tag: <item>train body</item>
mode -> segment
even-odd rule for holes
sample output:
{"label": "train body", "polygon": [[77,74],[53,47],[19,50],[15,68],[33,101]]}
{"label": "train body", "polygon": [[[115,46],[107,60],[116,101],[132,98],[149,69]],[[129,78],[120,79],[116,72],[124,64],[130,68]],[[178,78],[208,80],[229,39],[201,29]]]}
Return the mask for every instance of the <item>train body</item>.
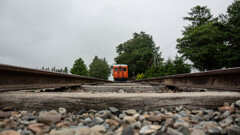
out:
{"label": "train body", "polygon": [[113,75],[114,81],[127,81],[128,75],[128,66],[124,64],[117,64],[119,65],[114,65],[113,68]]}

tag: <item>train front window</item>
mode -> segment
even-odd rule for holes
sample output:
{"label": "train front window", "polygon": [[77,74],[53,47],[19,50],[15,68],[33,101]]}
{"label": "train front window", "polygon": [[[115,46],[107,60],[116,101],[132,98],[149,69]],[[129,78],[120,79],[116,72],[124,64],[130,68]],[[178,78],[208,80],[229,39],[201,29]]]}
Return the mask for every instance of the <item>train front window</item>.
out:
{"label": "train front window", "polygon": [[118,71],[118,68],[114,68],[114,71]]}
{"label": "train front window", "polygon": [[126,68],[123,68],[123,71],[126,71]]}
{"label": "train front window", "polygon": [[121,68],[118,70],[121,71]]}

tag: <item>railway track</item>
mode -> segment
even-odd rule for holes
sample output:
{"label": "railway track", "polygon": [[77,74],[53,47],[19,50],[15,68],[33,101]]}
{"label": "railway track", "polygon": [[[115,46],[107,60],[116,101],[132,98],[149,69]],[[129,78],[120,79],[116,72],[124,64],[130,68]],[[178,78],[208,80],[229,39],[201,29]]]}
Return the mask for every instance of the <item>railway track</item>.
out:
{"label": "railway track", "polygon": [[[75,75],[65,74],[52,72],[33,69],[2,64],[0,64],[0,92],[3,91],[17,90],[28,89],[54,88],[69,87],[77,87],[89,83],[99,84],[106,83],[112,83],[112,81],[106,80],[90,77]],[[197,88],[218,90],[237,91],[237,93],[240,89],[240,68],[232,68],[230,69],[216,70],[205,72],[185,74],[168,76],[155,78],[146,79],[135,81],[134,82],[138,83],[159,84],[163,84],[170,88],[176,88],[180,89]]]}
{"label": "railway track", "polygon": [[[101,126],[101,134],[109,133],[116,134],[127,134],[125,130],[126,126],[138,134],[150,134],[145,128],[155,128],[150,130],[153,134],[165,132],[171,134],[173,130],[174,133],[178,132],[177,128],[185,127],[185,129],[193,135],[201,133],[202,134],[210,134],[217,129],[222,129],[221,132],[236,133],[240,133],[240,129],[234,127],[240,124],[240,99],[239,87],[240,81],[240,68],[236,68],[197,73],[177,75],[139,80],[132,83],[114,83],[110,81],[96,78],[57,73],[7,65],[0,64],[0,134],[6,134],[12,132],[19,134],[27,131],[36,134],[48,133],[51,134],[68,134],[71,132],[82,134],[94,134],[98,132],[95,128]],[[72,89],[76,87],[79,89],[72,91],[64,91],[58,92],[54,90],[50,92],[42,92],[38,89],[55,88],[68,88]],[[212,123],[210,128],[205,128],[205,124],[202,129],[194,128],[204,123],[209,123],[210,119]],[[57,121],[48,126],[48,122],[58,116]],[[10,123],[15,123],[16,127],[8,127]],[[198,92],[204,88],[208,91],[202,92]],[[95,123],[100,120],[104,124]],[[50,126],[57,127],[50,130]],[[81,131],[82,127],[86,128],[83,132]],[[114,122],[117,126],[110,125]],[[126,112],[134,112],[134,115]],[[33,127],[37,125],[37,131]],[[136,123],[141,126],[135,127]],[[67,121],[69,125],[64,125]],[[171,125],[166,125],[169,121]],[[75,118],[78,120],[70,121]],[[219,134],[221,131],[215,131]],[[140,117],[144,119],[140,121]],[[108,113],[110,115],[105,117]],[[212,130],[212,126],[215,126]]]}
{"label": "railway track", "polygon": [[[96,106],[96,109],[101,109],[114,105],[121,109],[134,108],[143,108],[148,111],[153,108],[145,106],[153,106],[156,108],[178,106],[180,103],[186,107],[193,108],[202,107],[215,108],[224,102],[233,102],[237,99],[240,99],[239,89],[240,83],[240,68],[235,68],[227,69],[196,73],[185,74],[139,80],[132,83],[114,83],[111,81],[90,77],[73,75],[56,73],[21,67],[0,64],[0,92],[5,92],[0,94],[0,108],[7,106],[17,106],[20,108],[24,108],[28,107],[38,109],[48,108],[49,109],[58,106],[63,106],[70,109],[74,109],[71,104],[79,108],[88,106],[92,107],[96,105],[96,102],[101,105]],[[73,89],[77,86],[77,90],[72,95],[68,92],[60,90],[60,93],[53,89],[66,88]],[[45,89],[47,88],[52,88],[51,93],[42,93],[33,89]],[[215,93],[205,93],[199,92],[204,89],[206,91],[219,91]],[[10,91],[25,90],[21,92],[12,92]],[[33,102],[36,102],[40,105],[34,105]],[[193,94],[185,92],[198,92]],[[157,102],[159,101],[164,101],[164,104]],[[169,93],[168,89],[174,89]],[[230,92],[225,94],[220,92]],[[86,105],[81,104],[82,101]],[[208,103],[212,101],[212,105]],[[168,102],[168,106],[164,105]],[[76,105],[77,102],[80,106]],[[94,85],[88,85],[90,84],[96,84]],[[37,98],[40,101],[36,101]]]}
{"label": "railway track", "polygon": [[72,87],[77,87],[87,83],[111,83],[112,81],[96,78],[77,75],[65,74],[53,72],[39,70],[28,68],[21,67],[2,64],[0,64],[0,92],[7,91],[32,89],[51,88]]}

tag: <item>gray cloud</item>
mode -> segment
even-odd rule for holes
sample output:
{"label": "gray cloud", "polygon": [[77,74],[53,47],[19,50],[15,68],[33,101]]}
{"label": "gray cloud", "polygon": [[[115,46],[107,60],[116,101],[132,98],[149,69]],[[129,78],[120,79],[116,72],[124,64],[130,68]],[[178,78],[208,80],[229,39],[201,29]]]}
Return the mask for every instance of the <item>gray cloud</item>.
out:
{"label": "gray cloud", "polygon": [[70,68],[76,59],[81,56],[88,66],[96,54],[100,57],[104,57],[108,60],[109,64],[113,64],[116,56],[116,46],[132,38],[132,33],[143,31],[152,35],[156,45],[160,47],[162,54],[165,59],[174,57],[177,52],[175,48],[177,38],[181,37],[181,30],[189,23],[182,20],[182,17],[187,16],[187,12],[193,7],[197,5],[207,5],[211,10],[214,15],[225,12],[227,7],[233,0],[224,1],[214,0],[202,1],[204,0],[174,0],[170,1],[156,0],[92,0],[85,1],[81,0],[71,0],[69,1],[63,0],[0,0],[0,63],[4,63],[8,64],[38,68],[43,66],[47,67],[51,67],[55,66],[60,67],[68,66]]}

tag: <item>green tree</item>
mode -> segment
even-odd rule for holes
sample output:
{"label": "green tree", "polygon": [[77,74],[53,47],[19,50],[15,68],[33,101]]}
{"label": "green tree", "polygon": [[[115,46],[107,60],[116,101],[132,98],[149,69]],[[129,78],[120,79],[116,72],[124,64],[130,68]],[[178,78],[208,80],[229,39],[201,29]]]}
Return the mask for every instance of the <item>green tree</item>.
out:
{"label": "green tree", "polygon": [[189,73],[191,72],[191,65],[186,63],[185,64],[185,59],[182,57],[176,56],[174,61],[173,62],[176,72],[176,74],[180,74]]}
{"label": "green tree", "polygon": [[139,73],[143,73],[150,67],[156,63],[160,62],[162,61],[161,57],[161,53],[157,52],[159,51],[159,47],[156,47],[154,42],[152,38],[153,37],[149,35],[144,32],[139,32],[141,33],[133,33],[133,38],[117,46],[116,51],[118,54],[119,55],[115,58],[115,62],[118,64],[126,64],[128,65],[129,73],[129,77],[131,77],[135,76]]}
{"label": "green tree", "polygon": [[68,73],[68,68],[66,66],[63,71],[63,73],[69,74]]}
{"label": "green tree", "polygon": [[239,63],[240,57],[240,28],[239,24],[240,18],[240,5],[237,1],[228,7],[227,14],[225,15],[221,15],[217,18],[212,18],[210,11],[207,7],[200,7],[198,6],[193,8],[191,13],[189,13],[190,17],[184,17],[184,19],[192,22],[193,23],[184,29],[183,33],[183,37],[176,40],[178,43],[176,47],[179,53],[181,53],[183,57],[188,59],[193,62],[193,67],[194,67],[202,71],[206,70],[219,69],[223,67],[233,67],[240,66],[240,61]]}
{"label": "green tree", "polygon": [[191,21],[192,24],[188,27],[191,27],[200,26],[207,23],[212,20],[213,15],[210,13],[210,9],[207,8],[207,6],[200,6],[198,5],[194,7],[190,10],[192,11],[188,13],[190,15],[187,17],[183,17],[184,21],[185,20]]}
{"label": "green tree", "polygon": [[90,70],[89,68],[89,73],[91,77],[101,78],[104,79],[108,79],[108,77],[109,77],[111,73],[110,71],[110,67],[107,62],[105,58],[101,59],[96,56],[95,57],[92,62],[89,66]]}
{"label": "green tree", "polygon": [[176,56],[175,59],[175,60],[168,59],[166,62],[163,62],[158,65],[153,66],[145,71],[145,77],[148,78],[164,76],[171,75],[179,74],[190,73],[191,71],[191,65],[188,64],[184,62],[184,58]]}
{"label": "green tree", "polygon": [[223,51],[228,52],[227,54],[228,54],[225,59],[226,59],[223,63],[227,64],[223,66],[228,67],[239,67],[240,65],[240,2],[238,1],[236,1],[230,5],[227,10],[227,14],[223,16],[225,16],[225,20],[223,21],[222,19],[221,23],[225,25],[223,26],[226,26],[227,30],[225,28],[224,31],[229,37],[226,41],[225,39],[225,43],[228,49]]}
{"label": "green tree", "polygon": [[70,71],[72,74],[80,75],[87,76],[88,76],[88,70],[85,64],[84,65],[84,61],[80,58],[76,60],[75,61],[75,62],[73,66]]}
{"label": "green tree", "polygon": [[227,47],[228,46],[224,45],[224,40],[226,37],[223,31],[219,30],[218,26],[213,23],[214,22],[209,22],[209,23],[189,29],[183,33],[184,37],[180,39],[177,39],[178,44],[177,45],[178,52],[180,53],[186,58],[190,60],[194,63],[193,66],[198,69],[202,71],[222,68],[222,65],[220,61],[223,57],[224,59],[224,54],[222,53]]}

